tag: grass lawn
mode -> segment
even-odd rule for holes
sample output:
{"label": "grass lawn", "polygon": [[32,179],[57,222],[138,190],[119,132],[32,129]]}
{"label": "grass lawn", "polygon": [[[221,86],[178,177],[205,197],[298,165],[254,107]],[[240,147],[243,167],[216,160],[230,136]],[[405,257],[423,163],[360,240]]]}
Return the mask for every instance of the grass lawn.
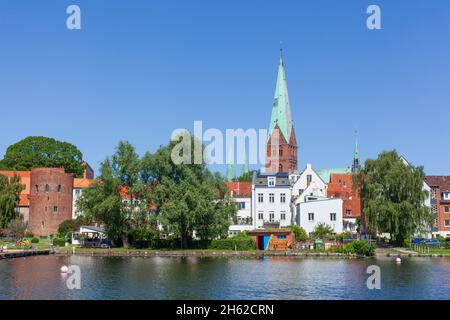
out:
{"label": "grass lawn", "polygon": [[430,254],[445,254],[450,255],[450,249],[446,248],[430,248],[429,251]]}

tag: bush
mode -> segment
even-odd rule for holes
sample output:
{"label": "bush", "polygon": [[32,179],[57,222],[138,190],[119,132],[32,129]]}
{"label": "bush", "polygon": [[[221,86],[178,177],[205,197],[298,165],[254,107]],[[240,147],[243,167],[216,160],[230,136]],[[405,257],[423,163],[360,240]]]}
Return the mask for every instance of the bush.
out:
{"label": "bush", "polygon": [[65,246],[65,244],[66,240],[64,239],[58,238],[54,238],[53,241],[53,245],[56,246],[63,246],[61,247]]}
{"label": "bush", "polygon": [[376,246],[374,244],[367,241],[361,240],[357,240],[348,244],[343,247],[343,253],[355,253],[359,255],[368,256],[372,256],[375,254],[375,250]]}
{"label": "bush", "polygon": [[244,240],[229,238],[231,239],[225,239],[213,240],[209,246],[209,249],[220,250],[236,250],[240,251],[249,250],[254,250],[255,248],[255,244],[253,240],[249,239]]}
{"label": "bush", "polygon": [[304,228],[294,225],[290,226],[287,226],[286,229],[293,231],[295,236],[295,241],[300,242],[302,242],[308,240],[308,235]]}
{"label": "bush", "polygon": [[407,248],[411,248],[412,244],[412,242],[411,238],[406,238],[404,241],[404,246]]}
{"label": "bush", "polygon": [[34,236],[34,235],[31,231],[27,231],[25,234],[25,238],[33,238]]}
{"label": "bush", "polygon": [[39,239],[35,237],[34,236],[31,240],[31,243],[39,243]]}
{"label": "bush", "polygon": [[352,234],[350,232],[346,231],[343,232],[336,235],[336,240],[342,242],[343,242],[344,239],[352,239]]}

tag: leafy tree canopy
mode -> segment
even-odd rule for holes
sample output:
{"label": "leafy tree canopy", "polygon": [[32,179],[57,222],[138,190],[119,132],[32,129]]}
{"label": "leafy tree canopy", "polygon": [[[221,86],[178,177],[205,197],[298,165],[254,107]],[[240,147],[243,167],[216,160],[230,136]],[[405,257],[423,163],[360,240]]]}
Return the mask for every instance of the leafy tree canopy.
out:
{"label": "leafy tree canopy", "polygon": [[0,228],[6,228],[10,222],[17,218],[17,213],[15,209],[20,200],[20,193],[24,190],[25,186],[20,182],[20,177],[16,175],[10,178],[0,174]]}
{"label": "leafy tree canopy", "polygon": [[43,167],[47,168],[64,167],[67,173],[72,173],[77,177],[83,176],[83,165],[82,154],[75,145],[69,143],[56,140],[52,138],[37,136],[30,136],[10,146],[9,146],[4,157],[0,162],[0,168],[10,170],[31,170],[32,168]]}
{"label": "leafy tree canopy", "polygon": [[393,241],[402,245],[405,239],[419,232],[428,231],[432,223],[432,217],[431,210],[425,206],[425,200],[428,196],[428,192],[423,187],[424,175],[423,168],[408,165],[404,163],[395,150],[381,153],[376,160],[367,160],[364,166],[354,178],[355,186],[360,189],[363,212],[362,223],[368,233],[376,234],[389,233]]}

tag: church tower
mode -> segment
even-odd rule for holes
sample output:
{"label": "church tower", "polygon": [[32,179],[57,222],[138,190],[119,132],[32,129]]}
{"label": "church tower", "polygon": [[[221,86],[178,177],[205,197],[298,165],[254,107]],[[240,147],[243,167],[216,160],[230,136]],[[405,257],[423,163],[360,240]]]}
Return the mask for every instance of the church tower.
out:
{"label": "church tower", "polygon": [[282,50],[280,48],[280,57],[277,81],[273,105],[271,118],[269,126],[268,137],[266,152],[266,162],[265,169],[266,173],[273,173],[284,172],[291,173],[297,170],[297,154],[298,150],[293,125],[287,87],[286,77],[282,54]]}

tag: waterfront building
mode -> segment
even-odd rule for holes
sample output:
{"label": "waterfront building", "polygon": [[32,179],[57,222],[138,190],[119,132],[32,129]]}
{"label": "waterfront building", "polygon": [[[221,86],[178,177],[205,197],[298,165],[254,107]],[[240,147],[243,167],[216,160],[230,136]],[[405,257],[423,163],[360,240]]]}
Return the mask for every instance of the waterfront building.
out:
{"label": "waterfront building", "polygon": [[320,224],[325,224],[331,227],[334,233],[341,233],[343,230],[342,205],[342,199],[333,199],[324,197],[312,196],[306,196],[303,202],[296,203],[295,208],[296,208],[295,219],[296,224],[304,229],[307,233],[311,233]]}
{"label": "waterfront building", "polygon": [[330,176],[330,182],[328,183],[327,196],[330,198],[341,199],[343,205],[342,209],[343,217],[344,230],[349,232],[356,233],[357,231],[357,220],[361,215],[361,201],[359,191],[353,188],[353,173],[346,173],[342,174],[332,173]]}
{"label": "waterfront building", "polygon": [[291,199],[292,187],[287,173],[282,173],[262,174],[258,172],[254,172],[252,184],[251,201],[251,205],[254,228],[277,228],[292,225]]}
{"label": "waterfront building", "polygon": [[434,224],[432,234],[435,237],[439,235],[450,239],[450,176],[426,176],[425,181],[429,186],[431,191],[430,194],[430,203],[432,212],[434,216]]}
{"label": "waterfront building", "polygon": [[0,174],[9,177],[16,175],[20,176],[21,182],[25,187],[20,196],[20,200],[17,209],[19,216],[28,226],[28,230],[32,232],[37,236],[47,236],[58,231],[59,224],[66,220],[74,219],[80,214],[76,208],[76,200],[81,194],[83,189],[87,188],[93,181],[93,169],[86,163],[83,164],[85,170],[82,178],[74,178],[72,174],[65,172],[64,168],[35,168],[29,171],[0,171]]}
{"label": "waterfront building", "polygon": [[251,198],[252,182],[226,182],[226,185],[229,191],[229,195],[235,200],[237,208],[236,218],[230,226],[228,232],[230,236],[235,235],[243,231],[248,231],[254,229],[253,225],[253,221],[251,205]]}
{"label": "waterfront building", "polygon": [[295,247],[295,236],[293,232],[289,230],[284,229],[261,229],[259,230],[254,230],[249,232],[249,234],[253,239],[256,245],[256,250],[278,250],[285,251],[291,249]]}
{"label": "waterfront building", "polygon": [[297,170],[297,164],[298,148],[294,130],[288,93],[285,69],[281,49],[280,56],[275,94],[272,108],[272,112],[269,126],[267,146],[266,147],[266,156],[265,173],[271,173],[286,172],[291,173]]}

